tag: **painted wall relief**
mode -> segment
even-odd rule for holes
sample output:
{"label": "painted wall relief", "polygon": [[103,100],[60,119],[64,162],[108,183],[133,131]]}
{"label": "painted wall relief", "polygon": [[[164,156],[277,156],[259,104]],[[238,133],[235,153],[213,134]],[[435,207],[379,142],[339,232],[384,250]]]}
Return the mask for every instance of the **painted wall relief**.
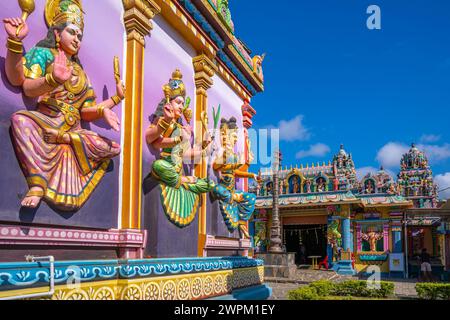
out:
{"label": "painted wall relief", "polygon": [[[146,142],[154,148],[160,150],[160,158],[153,162],[151,174],[161,185],[161,200],[164,211],[169,221],[179,227],[186,227],[194,220],[200,200],[200,194],[209,192],[215,185],[212,180],[199,178],[185,174],[183,166],[184,163],[199,163],[200,158],[209,154],[211,147],[211,137],[207,133],[200,146],[190,144],[193,133],[190,124],[193,111],[189,108],[190,98],[186,98],[186,91],[181,72],[177,69],[167,84],[163,86],[164,97],[158,105],[155,113],[150,117],[151,123],[146,132]],[[206,119],[200,124],[206,127]]]}
{"label": "painted wall relief", "polygon": [[242,238],[249,238],[247,226],[247,222],[251,217],[254,211],[256,199],[256,194],[244,192],[240,190],[236,190],[236,178],[256,178],[255,174],[241,170],[249,163],[245,163],[245,157],[239,158],[234,151],[238,138],[237,132],[238,128],[236,118],[232,117],[228,119],[221,118],[220,132],[221,144],[222,148],[214,160],[213,165],[213,169],[218,172],[220,177],[219,184],[214,187],[213,192],[215,197],[219,199],[221,212],[228,229],[231,233],[238,228]]}
{"label": "painted wall relief", "polygon": [[81,120],[89,122],[102,119],[114,130],[119,131],[120,125],[119,118],[112,110],[124,97],[124,87],[120,79],[118,60],[114,64],[114,75],[116,82],[116,95],[100,103],[96,102],[96,95],[78,56],[82,43],[84,27],[83,11],[80,0],[48,0],[44,11],[49,33],[23,56],[22,40],[30,33],[25,18],[34,11],[34,1],[19,1],[25,14],[20,18],[4,18],[5,29],[8,36],[7,45],[8,51],[5,63],[6,74],[9,82],[14,86],[21,87],[25,96],[39,98],[35,111],[20,110],[11,116],[11,137],[16,156],[28,184],[29,190],[21,203],[23,207],[36,208],[43,199],[51,206],[66,211],[76,210],[83,206],[103,177],[111,159],[120,153],[120,145],[90,130],[82,129]]}

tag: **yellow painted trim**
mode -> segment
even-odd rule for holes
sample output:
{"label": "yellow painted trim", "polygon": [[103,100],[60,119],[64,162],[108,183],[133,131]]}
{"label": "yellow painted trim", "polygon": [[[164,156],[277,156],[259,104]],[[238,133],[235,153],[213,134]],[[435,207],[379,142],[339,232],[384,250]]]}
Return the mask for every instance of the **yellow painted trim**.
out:
{"label": "yellow painted trim", "polygon": [[[169,294],[169,298],[188,299],[201,299],[228,294],[234,289],[256,285],[263,283],[264,279],[264,266],[246,268],[187,274],[174,275],[170,276],[127,279],[119,279],[102,281],[86,282],[81,283],[77,286],[72,285],[59,285],[55,286],[55,293],[50,297],[32,298],[36,299],[69,300],[105,299],[112,300],[129,300],[134,299],[147,300],[156,298],[162,300],[162,296],[167,288],[173,291]],[[13,297],[13,296],[34,294],[47,292],[48,287],[38,287],[40,288],[22,289],[0,292],[0,298]],[[151,296],[156,289],[158,296]]]}
{"label": "yellow painted trim", "polygon": [[80,167],[83,173],[83,175],[86,175],[91,171],[88,158],[86,157],[80,135],[78,133],[68,132],[68,135],[69,133],[71,139],[71,143]]}
{"label": "yellow painted trim", "polygon": [[122,146],[123,158],[122,164],[123,168],[122,177],[122,197],[121,228],[141,229],[141,207],[142,197],[141,193],[142,169],[142,147],[143,143],[142,132],[143,113],[144,51],[144,47],[140,42],[133,38],[127,40],[127,65],[126,80],[127,88],[125,100],[123,125],[122,127],[124,131]]}

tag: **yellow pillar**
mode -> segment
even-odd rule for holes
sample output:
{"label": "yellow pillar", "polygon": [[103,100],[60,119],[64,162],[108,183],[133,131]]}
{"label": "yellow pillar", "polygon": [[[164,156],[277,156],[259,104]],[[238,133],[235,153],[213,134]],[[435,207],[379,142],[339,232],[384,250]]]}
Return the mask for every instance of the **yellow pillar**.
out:
{"label": "yellow pillar", "polygon": [[122,182],[121,197],[122,201],[121,216],[121,222],[119,226],[122,229],[140,229],[141,225],[141,210],[142,196],[141,192],[142,174],[142,149],[143,141],[142,137],[144,70],[144,55],[145,41],[144,37],[150,34],[152,27],[151,19],[160,12],[160,9],[153,0],[122,0],[125,9],[124,16],[124,22],[127,34],[126,53],[126,68],[125,81],[126,89],[125,100],[122,123],[123,137],[122,146],[122,174],[121,178]]}
{"label": "yellow pillar", "polygon": [[[193,63],[195,74],[194,78],[196,89],[195,131],[195,142],[200,145],[205,132],[201,124],[201,113],[208,110],[208,100],[207,91],[213,84],[212,78],[217,70],[217,68],[213,61],[208,58],[205,54],[201,54],[193,58]],[[198,214],[198,256],[203,256],[203,250],[205,245],[206,239],[206,194],[201,194],[201,203]],[[200,163],[195,166],[195,176],[202,178],[206,178],[207,172],[207,166],[205,158],[202,158]]]}

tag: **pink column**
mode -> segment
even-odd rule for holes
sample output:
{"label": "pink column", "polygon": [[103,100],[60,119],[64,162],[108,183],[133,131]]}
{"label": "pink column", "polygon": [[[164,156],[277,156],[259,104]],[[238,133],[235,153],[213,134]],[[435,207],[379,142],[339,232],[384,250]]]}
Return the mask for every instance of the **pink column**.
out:
{"label": "pink column", "polygon": [[389,250],[389,226],[388,224],[384,224],[383,227],[383,236],[384,250],[385,252]]}
{"label": "pink column", "polygon": [[356,233],[357,241],[357,252],[361,252],[362,250],[361,232],[361,225],[357,224],[356,228],[357,234]]}

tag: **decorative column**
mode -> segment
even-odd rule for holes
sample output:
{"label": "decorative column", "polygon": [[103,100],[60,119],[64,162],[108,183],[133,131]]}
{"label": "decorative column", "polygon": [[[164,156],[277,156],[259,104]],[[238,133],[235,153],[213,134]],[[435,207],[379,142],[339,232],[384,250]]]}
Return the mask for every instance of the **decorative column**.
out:
{"label": "decorative column", "polygon": [[361,225],[359,224],[357,224],[356,229],[357,235],[356,233],[357,241],[357,252],[361,252],[362,250],[361,232]]}
{"label": "decorative column", "polygon": [[121,210],[120,229],[140,229],[141,225],[142,177],[142,129],[143,107],[144,58],[145,36],[148,36],[153,27],[150,20],[161,11],[158,5],[152,0],[122,0],[125,9],[124,16],[124,22],[127,34],[126,55],[126,71],[125,80],[126,88],[125,101],[122,116],[122,127],[123,133],[122,148],[121,197],[122,201]]}
{"label": "decorative column", "polygon": [[392,243],[393,253],[401,253],[402,251],[402,230],[401,225],[393,225],[392,228],[392,237],[393,241]]}
{"label": "decorative column", "polygon": [[[242,106],[243,124],[244,128],[244,132],[245,146],[244,145],[245,158],[248,163],[249,159],[249,156],[251,151],[250,148],[251,148],[250,141],[248,135],[248,131],[252,126],[253,122],[252,121],[253,116],[256,115],[256,111],[251,107],[250,102],[247,98]],[[248,192],[248,179],[244,179],[244,191]],[[245,170],[248,171],[248,167],[246,167]]]}
{"label": "decorative column", "polygon": [[[207,91],[213,84],[212,78],[217,71],[217,67],[212,60],[208,58],[205,54],[201,54],[193,58],[193,63],[195,74],[194,78],[196,89],[195,127],[195,140],[196,144],[201,146],[205,131],[201,123],[201,115],[203,111],[207,112],[208,100]],[[201,196],[201,205],[199,209],[198,218],[198,256],[203,256],[206,239],[206,216],[207,194],[203,193]],[[208,169],[206,160],[203,156],[199,164],[195,164],[195,175],[200,178],[206,178]]]}
{"label": "decorative column", "polygon": [[384,252],[390,251],[389,250],[389,224],[384,224],[383,227],[383,248]]}
{"label": "decorative column", "polygon": [[278,181],[278,176],[280,161],[280,153],[276,151],[274,156],[273,173],[273,197],[272,218],[272,222],[270,239],[270,243],[269,252],[272,253],[282,253],[283,251],[281,247],[281,231],[279,214],[278,193],[279,186]]}
{"label": "decorative column", "polygon": [[350,250],[351,243],[350,224],[350,212],[349,207],[349,205],[342,206],[342,235],[343,243],[342,243],[344,251],[346,251]]}

